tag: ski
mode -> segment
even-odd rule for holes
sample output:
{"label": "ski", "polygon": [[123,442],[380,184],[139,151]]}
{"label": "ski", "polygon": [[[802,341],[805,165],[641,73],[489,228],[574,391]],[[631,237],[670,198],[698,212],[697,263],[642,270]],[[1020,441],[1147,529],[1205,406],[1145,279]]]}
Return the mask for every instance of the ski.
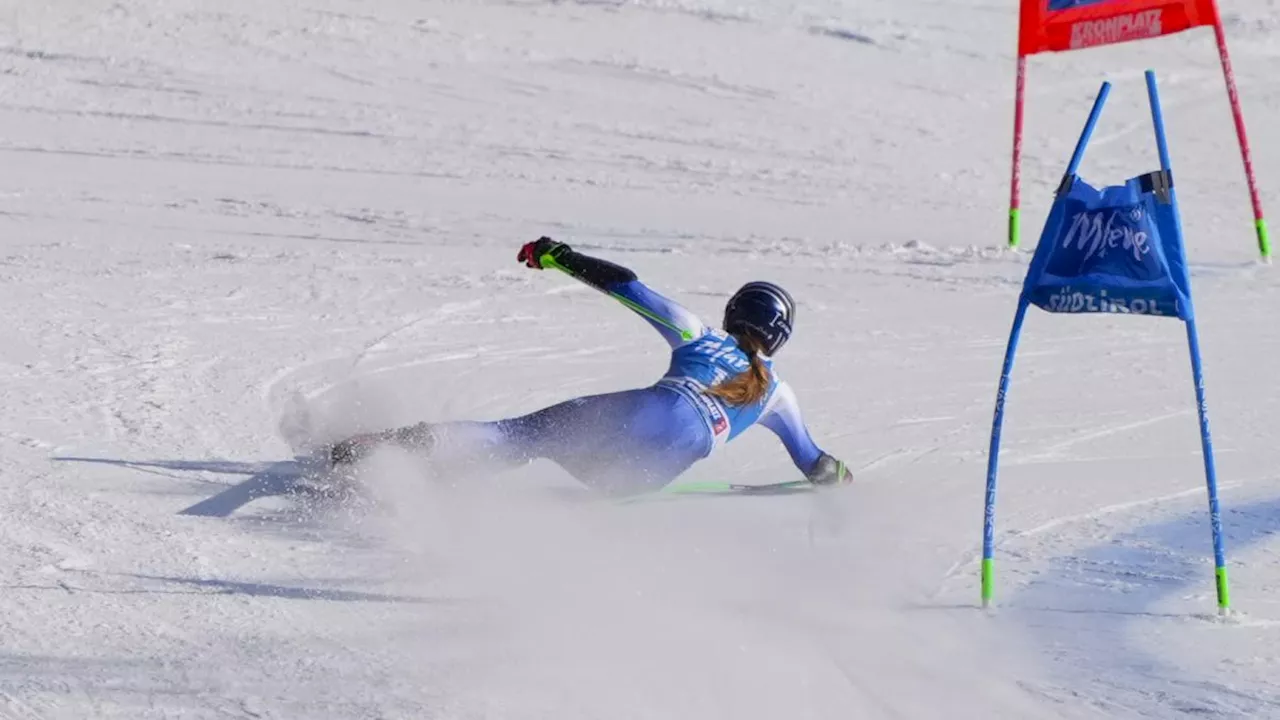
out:
{"label": "ski", "polygon": [[672,496],[693,495],[711,496],[716,495],[783,495],[810,492],[815,487],[807,480],[795,480],[761,484],[753,484],[718,481],[699,481],[673,484],[651,492],[625,498],[623,502],[634,502]]}
{"label": "ski", "polygon": [[669,486],[662,491],[668,494],[713,493],[778,494],[787,494],[797,492],[806,492],[814,487],[808,480],[795,480],[761,484],[753,484],[711,481],[684,483]]}

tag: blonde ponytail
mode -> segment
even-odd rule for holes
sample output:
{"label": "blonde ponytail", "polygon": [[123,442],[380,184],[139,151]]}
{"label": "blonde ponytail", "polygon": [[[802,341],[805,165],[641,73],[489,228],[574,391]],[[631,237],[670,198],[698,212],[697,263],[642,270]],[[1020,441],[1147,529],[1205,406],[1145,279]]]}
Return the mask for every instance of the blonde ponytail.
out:
{"label": "blonde ponytail", "polygon": [[739,342],[740,347],[749,355],[750,367],[741,373],[706,390],[707,394],[720,398],[735,406],[753,404],[764,398],[770,385],[770,372],[760,357],[761,345],[751,337],[742,337]]}

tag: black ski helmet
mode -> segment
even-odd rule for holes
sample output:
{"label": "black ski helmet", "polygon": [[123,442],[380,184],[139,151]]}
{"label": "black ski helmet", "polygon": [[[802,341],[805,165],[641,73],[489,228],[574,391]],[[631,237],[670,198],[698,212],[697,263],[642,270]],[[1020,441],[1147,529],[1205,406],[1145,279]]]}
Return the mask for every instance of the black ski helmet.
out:
{"label": "black ski helmet", "polygon": [[752,281],[743,286],[727,301],[722,329],[731,334],[750,334],[763,344],[763,352],[771,357],[787,342],[793,330],[796,307],[793,298],[780,286],[765,281]]}

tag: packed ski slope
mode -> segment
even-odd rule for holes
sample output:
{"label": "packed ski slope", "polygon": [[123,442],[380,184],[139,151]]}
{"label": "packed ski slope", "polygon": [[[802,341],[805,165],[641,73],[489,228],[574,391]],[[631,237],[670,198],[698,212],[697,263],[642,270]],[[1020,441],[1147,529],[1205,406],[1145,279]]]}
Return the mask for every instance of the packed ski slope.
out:
{"label": "packed ski slope", "polygon": [[[89,718],[1073,718],[1280,717],[1280,396],[1273,371],[1280,352],[1280,276],[1256,262],[1248,202],[1216,54],[1208,32],[1031,61],[1023,219],[1029,252],[1082,120],[1103,78],[1116,85],[1083,171],[1094,182],[1118,181],[1156,165],[1141,71],[1158,71],[1194,271],[1236,616],[1216,618],[1202,468],[1183,327],[1173,320],[1031,315],[1009,398],[1000,502],[995,612],[977,608],[986,443],[999,365],[1027,254],[1004,251],[1016,2],[895,0],[379,1],[0,2],[0,571],[0,718]],[[423,419],[504,417],[577,395],[648,383],[666,367],[665,345],[627,310],[561,276],[517,266],[518,245],[546,232],[627,266],[711,320],[739,283],[759,277],[785,283],[800,303],[797,334],[778,359],[820,444],[858,469],[858,485],[834,493],[613,503],[592,498],[553,465],[463,483],[428,475],[393,453],[370,464],[360,497],[294,494],[295,454],[323,436]],[[1280,214],[1280,2],[1223,0],[1266,208]],[[687,478],[762,483],[796,477],[779,443],[755,429]]]}

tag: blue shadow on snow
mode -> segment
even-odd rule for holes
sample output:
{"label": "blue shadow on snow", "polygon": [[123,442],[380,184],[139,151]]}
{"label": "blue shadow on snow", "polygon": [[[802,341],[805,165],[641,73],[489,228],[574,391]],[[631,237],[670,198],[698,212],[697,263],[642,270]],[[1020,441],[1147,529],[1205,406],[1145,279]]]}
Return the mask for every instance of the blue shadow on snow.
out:
{"label": "blue shadow on snow", "polygon": [[234,475],[249,475],[248,479],[230,487],[215,495],[180,511],[181,515],[212,517],[227,517],[250,502],[264,497],[306,494],[312,489],[305,484],[305,465],[301,457],[292,460],[269,462],[243,462],[212,460],[204,461],[171,460],[149,461],[132,461],[106,458],[56,457],[53,460],[105,464],[147,471],[158,469],[188,472],[205,472]]}

